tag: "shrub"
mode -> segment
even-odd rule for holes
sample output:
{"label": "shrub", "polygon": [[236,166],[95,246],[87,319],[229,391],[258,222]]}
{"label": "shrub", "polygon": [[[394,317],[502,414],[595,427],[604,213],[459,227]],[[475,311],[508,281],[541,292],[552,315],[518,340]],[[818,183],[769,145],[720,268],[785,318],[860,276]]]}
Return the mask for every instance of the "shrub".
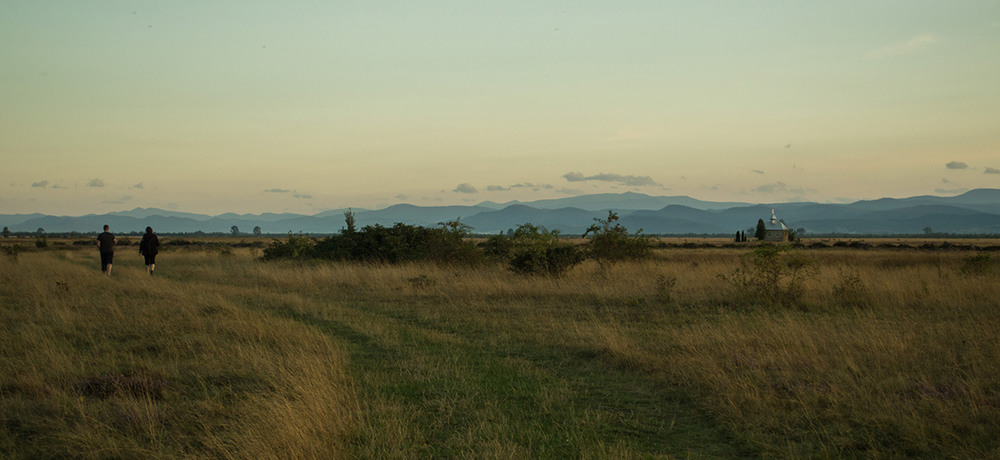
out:
{"label": "shrub", "polygon": [[315,241],[310,237],[301,235],[297,236],[289,232],[286,243],[276,239],[268,246],[263,251],[263,260],[292,259],[300,259],[312,257],[314,256]]}
{"label": "shrub", "polygon": [[583,236],[588,239],[587,248],[588,255],[602,264],[613,264],[620,261],[641,259],[649,256],[651,245],[651,237],[643,235],[641,229],[634,235],[630,236],[627,229],[616,221],[620,220],[615,212],[609,211],[607,219],[594,218],[595,223],[588,228]]}
{"label": "shrub", "polygon": [[544,275],[559,277],[583,260],[583,254],[576,246],[560,241],[558,231],[550,231],[544,227],[528,223],[520,225],[509,237],[502,234],[491,237],[484,244],[484,252],[489,257],[507,264],[511,270],[517,273],[528,275]]}
{"label": "shrub", "polygon": [[964,276],[980,276],[988,274],[992,269],[992,263],[990,254],[984,253],[978,253],[978,254],[967,256],[959,269],[960,274]]}
{"label": "shrub", "polygon": [[832,294],[833,299],[840,305],[846,307],[863,307],[868,305],[870,301],[868,287],[857,273],[850,272],[841,274],[841,281],[833,287]]}
{"label": "shrub", "polygon": [[664,304],[672,304],[674,300],[673,295],[673,291],[677,281],[676,276],[668,276],[664,274],[659,274],[656,280],[656,296],[657,300]]}
{"label": "shrub", "polygon": [[318,241],[308,237],[289,235],[287,243],[276,240],[264,250],[264,260],[316,258],[331,260],[349,260],[353,261],[395,263],[421,260],[454,263],[476,263],[482,260],[482,254],[468,238],[471,234],[472,227],[456,221],[441,223],[439,228],[428,228],[397,223],[391,227],[379,225],[367,226],[359,231],[353,229],[353,214],[347,214],[348,228],[337,235],[333,235]]}
{"label": "shrub", "polygon": [[812,261],[797,253],[788,253],[788,247],[771,244],[762,244],[741,257],[739,268],[729,276],[721,275],[735,290],[740,301],[753,304],[776,303],[787,305],[797,304],[804,292],[804,281],[815,274],[815,267]]}

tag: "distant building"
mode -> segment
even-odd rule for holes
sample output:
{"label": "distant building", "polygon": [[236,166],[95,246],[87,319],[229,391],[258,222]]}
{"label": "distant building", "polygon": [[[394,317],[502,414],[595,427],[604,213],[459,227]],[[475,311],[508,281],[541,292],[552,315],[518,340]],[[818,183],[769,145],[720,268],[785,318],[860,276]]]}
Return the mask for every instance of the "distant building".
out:
{"label": "distant building", "polygon": [[772,208],[772,215],[769,222],[765,222],[765,234],[764,241],[781,242],[788,241],[789,231],[785,224],[777,219]]}

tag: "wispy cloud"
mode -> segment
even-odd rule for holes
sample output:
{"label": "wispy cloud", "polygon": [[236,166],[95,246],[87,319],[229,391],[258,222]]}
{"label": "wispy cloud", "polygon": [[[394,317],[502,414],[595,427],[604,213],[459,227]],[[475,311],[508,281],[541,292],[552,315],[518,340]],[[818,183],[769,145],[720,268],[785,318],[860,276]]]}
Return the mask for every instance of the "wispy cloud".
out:
{"label": "wispy cloud", "polygon": [[263,191],[266,193],[292,193],[292,190],[276,188],[271,188],[273,189],[267,189]]}
{"label": "wispy cloud", "polygon": [[886,58],[891,56],[908,55],[916,53],[932,44],[939,42],[940,40],[935,34],[926,33],[911,38],[904,41],[892,44],[874,51],[868,54],[868,58],[877,59]]}
{"label": "wispy cloud", "polygon": [[462,183],[457,186],[452,192],[459,193],[464,193],[471,194],[478,193],[478,191],[475,187],[470,184],[466,183]]}
{"label": "wispy cloud", "polygon": [[950,162],[945,165],[947,169],[957,170],[961,170],[968,169],[968,165],[963,162],[953,161],[951,162]]}
{"label": "wispy cloud", "polygon": [[951,189],[937,188],[936,187],[935,192],[941,194],[960,194],[968,191],[969,189],[965,188]]}
{"label": "wispy cloud", "polygon": [[105,187],[105,183],[102,179],[96,178],[95,178],[88,182],[87,187],[96,188],[101,188]]}
{"label": "wispy cloud", "polygon": [[305,194],[301,194],[295,193],[297,194],[293,194],[293,197],[299,199],[311,199],[314,197],[311,195]]}
{"label": "wispy cloud", "polygon": [[31,187],[36,188],[44,188],[48,186],[49,182],[46,180],[41,180],[43,181],[36,182],[31,184]]}
{"label": "wispy cloud", "polygon": [[140,190],[144,189],[144,187],[143,183],[140,182],[128,188],[132,189],[136,189]]}
{"label": "wispy cloud", "polygon": [[600,173],[596,175],[589,176],[585,176],[581,173],[575,172],[569,172],[562,177],[571,182],[592,181],[614,182],[629,186],[663,186],[656,182],[649,176],[622,175],[609,173]]}
{"label": "wispy cloud", "polygon": [[104,201],[101,203],[108,204],[123,204],[129,201],[134,197],[130,196],[125,196],[116,200],[112,200]]}
{"label": "wispy cloud", "polygon": [[754,192],[767,194],[788,193],[799,195],[805,194],[806,192],[811,191],[804,188],[798,187],[791,187],[787,184],[779,181],[774,183],[761,185],[753,189]]}
{"label": "wispy cloud", "polygon": [[756,169],[758,170],[752,170],[754,173],[762,175],[766,173],[762,170]]}
{"label": "wispy cloud", "polygon": [[551,190],[555,188],[553,185],[547,184],[538,184],[528,182],[517,184],[507,186],[495,185],[487,185],[487,191],[508,191],[516,189],[530,189],[534,191],[547,190]]}
{"label": "wispy cloud", "polygon": [[985,174],[1000,174],[1000,169],[998,169],[990,167],[986,167],[984,173]]}

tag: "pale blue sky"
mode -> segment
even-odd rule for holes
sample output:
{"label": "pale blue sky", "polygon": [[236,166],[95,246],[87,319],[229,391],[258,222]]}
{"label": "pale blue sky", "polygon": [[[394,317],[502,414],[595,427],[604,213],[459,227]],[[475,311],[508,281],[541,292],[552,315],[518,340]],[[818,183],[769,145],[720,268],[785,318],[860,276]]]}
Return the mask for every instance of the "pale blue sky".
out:
{"label": "pale blue sky", "polygon": [[949,195],[980,187],[1000,188],[1000,5],[998,1],[702,2],[637,1],[625,2],[317,2],[0,1],[0,213],[86,214],[155,206],[193,212],[316,212],[339,207],[372,208],[401,202],[432,205],[539,199],[590,193],[635,191],[656,195],[686,195],[708,200],[775,202],[795,200],[838,201],[924,194]]}

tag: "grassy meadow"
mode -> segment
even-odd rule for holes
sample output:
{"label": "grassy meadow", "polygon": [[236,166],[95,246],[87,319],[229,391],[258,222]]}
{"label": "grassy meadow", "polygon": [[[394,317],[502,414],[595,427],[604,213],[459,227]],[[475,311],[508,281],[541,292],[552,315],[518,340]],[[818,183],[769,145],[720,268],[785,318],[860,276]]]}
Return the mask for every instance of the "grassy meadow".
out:
{"label": "grassy meadow", "polygon": [[1000,458],[1000,271],[996,259],[973,251],[833,248],[795,250],[810,266],[795,302],[751,302],[731,281],[749,247],[663,248],[647,260],[605,266],[588,260],[559,278],[520,276],[498,266],[383,265],[319,262],[262,262],[257,249],[164,247],[154,277],[149,277],[133,247],[118,248],[112,278],[101,274],[96,249],[63,244],[0,257],[0,458],[608,458],[861,457]]}

